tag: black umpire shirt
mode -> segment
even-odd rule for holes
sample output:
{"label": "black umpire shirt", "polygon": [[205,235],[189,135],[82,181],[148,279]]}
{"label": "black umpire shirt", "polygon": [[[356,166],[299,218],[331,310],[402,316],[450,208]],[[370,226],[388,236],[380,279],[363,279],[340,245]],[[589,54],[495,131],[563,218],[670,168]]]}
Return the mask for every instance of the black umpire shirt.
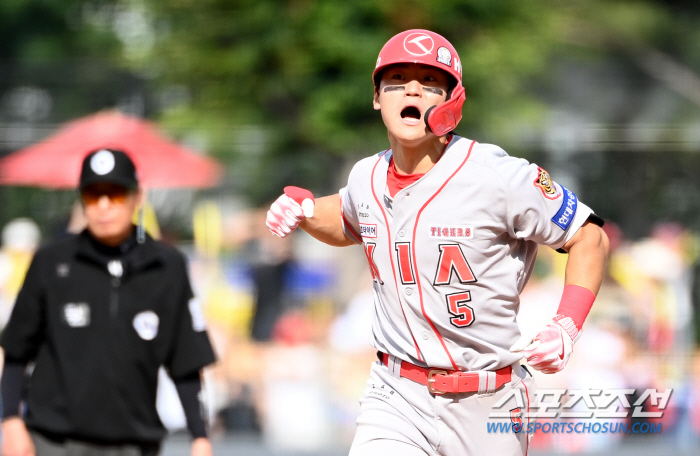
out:
{"label": "black umpire shirt", "polygon": [[155,408],[159,366],[163,365],[174,379],[190,376],[215,360],[198,303],[193,296],[183,255],[174,248],[147,237],[145,243],[137,244],[134,235],[119,248],[106,247],[96,242],[86,230],[78,235],[70,236],[40,249],[34,257],[8,323],[0,338],[7,360],[35,362],[26,396],[27,411],[25,419],[28,427],[51,435],[107,443],[145,443],[161,441],[166,433]]}

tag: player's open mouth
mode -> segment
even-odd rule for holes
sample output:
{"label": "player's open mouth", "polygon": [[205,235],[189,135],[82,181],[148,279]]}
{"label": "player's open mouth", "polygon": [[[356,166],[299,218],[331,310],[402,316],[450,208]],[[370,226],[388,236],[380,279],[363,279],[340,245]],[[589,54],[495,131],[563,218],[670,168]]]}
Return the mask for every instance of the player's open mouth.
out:
{"label": "player's open mouth", "polygon": [[407,106],[402,110],[400,114],[405,123],[412,125],[419,123],[421,119],[421,112],[417,107],[413,106]]}

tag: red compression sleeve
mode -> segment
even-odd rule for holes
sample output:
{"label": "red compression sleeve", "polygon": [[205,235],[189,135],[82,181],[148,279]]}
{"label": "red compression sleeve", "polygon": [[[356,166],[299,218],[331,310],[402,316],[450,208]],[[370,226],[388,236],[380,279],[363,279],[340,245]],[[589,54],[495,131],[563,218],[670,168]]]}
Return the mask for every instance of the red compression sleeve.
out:
{"label": "red compression sleeve", "polygon": [[570,317],[579,331],[580,331],[585,320],[597,296],[593,292],[582,286],[570,284],[565,286],[557,313],[559,315]]}

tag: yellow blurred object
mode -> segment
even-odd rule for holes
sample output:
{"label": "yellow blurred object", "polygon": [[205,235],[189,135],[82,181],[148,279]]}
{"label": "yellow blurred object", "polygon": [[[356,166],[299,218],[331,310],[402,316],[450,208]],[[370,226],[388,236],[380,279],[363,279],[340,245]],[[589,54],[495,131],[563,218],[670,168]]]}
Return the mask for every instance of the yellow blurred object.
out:
{"label": "yellow blurred object", "polygon": [[23,284],[26,273],[33,258],[34,253],[40,244],[41,235],[38,225],[31,219],[21,217],[13,220],[2,228],[2,246],[0,250],[0,294],[11,301],[13,301]]}
{"label": "yellow blurred object", "polygon": [[610,256],[608,264],[609,273],[621,286],[633,294],[639,293],[644,287],[645,280],[641,270],[633,260],[628,255],[620,253],[616,253]]}
{"label": "yellow blurred object", "polygon": [[683,255],[686,264],[692,265],[697,261],[700,256],[700,240],[697,235],[687,232],[683,237],[682,241]]}
{"label": "yellow blurred object", "polygon": [[197,251],[203,255],[209,257],[216,257],[219,253],[222,247],[223,237],[223,227],[222,216],[218,206],[214,201],[204,201],[195,208],[193,216],[194,240]]}
{"label": "yellow blurred object", "polygon": [[207,295],[205,311],[207,319],[210,323],[219,327],[228,335],[235,338],[239,338],[246,337],[250,331],[250,327],[253,314],[253,297],[248,293],[236,290],[222,282],[212,285]]}
{"label": "yellow blurred object", "polygon": [[[157,216],[153,207],[147,200],[144,200],[143,207],[143,221],[144,227],[146,231],[152,238],[157,240],[161,238],[161,233],[159,225],[157,220]],[[132,220],[134,224],[138,224],[139,211],[138,209],[135,213]]]}
{"label": "yellow blurred object", "polygon": [[9,276],[5,282],[0,284],[0,291],[7,294],[8,296],[15,297],[18,293],[23,284],[26,273],[33,258],[34,253],[30,251],[22,251],[8,250],[6,253],[9,264],[11,266]]}

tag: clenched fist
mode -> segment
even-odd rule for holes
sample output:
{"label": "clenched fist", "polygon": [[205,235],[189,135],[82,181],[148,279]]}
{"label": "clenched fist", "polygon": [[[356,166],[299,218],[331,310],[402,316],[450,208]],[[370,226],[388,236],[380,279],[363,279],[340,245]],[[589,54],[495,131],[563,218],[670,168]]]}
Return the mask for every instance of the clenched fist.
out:
{"label": "clenched fist", "polygon": [[511,352],[522,352],[529,365],[535,369],[547,374],[559,372],[564,369],[573,350],[574,343],[581,335],[569,317],[558,315],[558,316],[532,339],[524,336],[510,348]]}
{"label": "clenched fist", "polygon": [[266,225],[271,232],[281,238],[285,237],[297,228],[302,219],[313,216],[315,204],[313,195],[310,191],[297,187],[289,186],[284,188],[284,194],[279,197],[272,205],[267,214]]}

